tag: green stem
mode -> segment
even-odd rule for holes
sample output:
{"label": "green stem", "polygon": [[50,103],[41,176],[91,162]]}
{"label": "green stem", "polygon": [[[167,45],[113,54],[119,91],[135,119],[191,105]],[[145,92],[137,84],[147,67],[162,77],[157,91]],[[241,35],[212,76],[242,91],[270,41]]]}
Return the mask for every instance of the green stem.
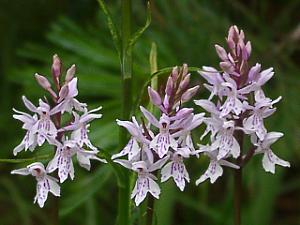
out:
{"label": "green stem", "polygon": [[[157,51],[156,44],[154,43],[152,43],[152,45],[149,59],[150,65],[150,73],[152,74],[156,73],[158,69],[157,62]],[[153,224],[154,208],[154,197],[150,195],[148,197],[146,212],[147,212],[146,225],[151,225]],[[158,91],[158,77],[153,77],[151,80],[151,86],[154,90]],[[150,102],[150,112],[154,114],[155,115],[158,111],[156,107]],[[154,175],[156,176],[157,174],[155,173]]]}
{"label": "green stem", "polygon": [[[122,18],[121,39],[122,43],[121,60],[121,65],[122,91],[122,120],[129,120],[130,116],[132,105],[131,82],[132,72],[132,49],[128,48],[128,44],[131,37],[131,13],[132,9],[131,0],[122,0]],[[130,187],[131,183],[130,180],[131,176],[130,172],[124,168],[124,184],[121,186],[119,186],[118,201],[119,201],[118,212],[117,225],[130,225],[130,206],[131,202],[130,197]],[[119,141],[120,147],[123,148],[127,143],[127,133],[124,128],[120,128],[120,132]]]}
{"label": "green stem", "polygon": [[49,154],[45,154],[47,155],[42,155],[30,158],[18,159],[0,159],[0,163],[18,163],[33,162],[41,160],[46,160],[50,159],[51,155]]}
{"label": "green stem", "polygon": [[[240,165],[240,169],[236,170],[234,176],[234,225],[241,225],[241,212],[242,192],[242,166],[243,156],[242,158],[243,152],[243,143],[244,135],[242,131],[241,130],[237,130],[235,133],[236,138],[240,146],[240,155],[237,160],[237,165]],[[242,116],[237,122],[237,126],[242,126]]]}

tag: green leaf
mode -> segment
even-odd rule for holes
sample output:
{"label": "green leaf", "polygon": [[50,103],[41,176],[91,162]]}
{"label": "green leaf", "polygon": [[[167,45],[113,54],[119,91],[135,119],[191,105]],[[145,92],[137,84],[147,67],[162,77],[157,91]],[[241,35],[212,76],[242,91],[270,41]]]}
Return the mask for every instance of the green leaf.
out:
{"label": "green leaf", "polygon": [[116,26],[113,21],[112,17],[107,7],[106,6],[105,2],[102,0],[98,0],[98,2],[102,10],[105,15],[107,20],[107,24],[111,34],[114,44],[119,56],[120,56],[121,50],[120,51],[121,47],[120,34],[118,32],[116,28]]}
{"label": "green leaf", "polygon": [[47,160],[51,158],[51,155],[49,154],[45,154],[47,155],[42,155],[30,158],[16,159],[0,159],[0,163],[19,163],[30,162],[34,162],[40,160]]}
{"label": "green leaf", "polygon": [[135,44],[139,38],[149,26],[151,22],[151,11],[150,2],[148,2],[147,5],[147,18],[144,26],[138,30],[134,33],[129,41],[128,45],[127,46],[127,50],[132,48]]}
{"label": "green leaf", "polygon": [[104,158],[107,162],[112,168],[117,178],[118,186],[120,187],[124,187],[124,176],[125,176],[122,170],[119,165],[118,165],[114,162],[113,162],[111,158],[111,154],[105,150],[104,150],[99,147],[97,148],[101,149],[99,153],[98,152],[99,157]]}
{"label": "green leaf", "polygon": [[[105,166],[101,166],[91,177],[87,177],[87,179],[82,179],[80,182],[80,188],[78,184],[78,189],[82,189],[73,193],[69,197],[65,197],[61,199],[60,209],[59,213],[61,217],[65,216],[70,213],[84,203],[94,195],[106,182],[110,176],[112,171],[109,167]],[[87,187],[89,188],[83,188],[83,186]]]}

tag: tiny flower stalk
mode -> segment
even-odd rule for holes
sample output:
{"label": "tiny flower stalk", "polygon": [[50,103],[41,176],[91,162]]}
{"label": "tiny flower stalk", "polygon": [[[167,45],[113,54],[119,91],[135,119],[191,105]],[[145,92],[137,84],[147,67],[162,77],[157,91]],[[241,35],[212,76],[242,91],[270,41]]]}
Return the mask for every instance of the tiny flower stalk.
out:
{"label": "tiny flower stalk", "polygon": [[[97,113],[102,107],[88,111],[86,103],[79,102],[76,98],[78,94],[77,84],[78,78],[74,77],[75,73],[75,66],[73,65],[67,72],[64,81],[62,77],[61,61],[57,55],[53,56],[52,74],[52,80],[55,87],[55,92],[52,88],[51,82],[44,76],[35,73],[36,81],[43,89],[47,91],[51,98],[44,97],[44,99],[39,99],[38,106],[34,104],[24,96],[22,98],[24,105],[31,114],[12,109],[16,113],[12,116],[23,123],[22,128],[26,131],[25,136],[19,145],[14,148],[13,152],[14,156],[28,150],[32,152],[41,146],[48,144],[53,146],[54,153],[46,168],[43,163],[37,162],[32,163],[25,168],[13,170],[11,174],[28,175],[34,176],[37,182],[36,193],[33,203],[37,203],[41,208],[45,205],[49,192],[58,197],[61,195],[60,184],[64,183],[69,177],[72,181],[75,177],[75,173],[73,163],[74,157],[76,157],[79,165],[85,169],[90,170],[91,166],[90,160],[97,160],[105,163],[106,161],[97,157],[98,152],[97,148],[93,146],[88,136],[88,129],[92,120],[101,118],[102,115]],[[59,225],[59,203],[57,198],[55,204],[52,224]],[[69,118],[69,122],[65,124],[62,123],[62,116]],[[52,175],[56,170],[58,178]],[[40,158],[34,158],[31,162]],[[47,156],[48,161],[50,156]]]}

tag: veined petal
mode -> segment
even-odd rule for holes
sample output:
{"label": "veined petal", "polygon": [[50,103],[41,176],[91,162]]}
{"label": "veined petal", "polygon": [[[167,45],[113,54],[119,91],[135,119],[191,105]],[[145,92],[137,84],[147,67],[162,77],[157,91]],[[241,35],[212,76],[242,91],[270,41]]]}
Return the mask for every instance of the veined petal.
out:
{"label": "veined petal", "polygon": [[47,199],[49,190],[50,190],[50,185],[48,179],[45,178],[37,182],[36,193],[36,195],[34,199],[34,203],[37,202],[42,209],[44,206],[44,204]]}
{"label": "veined petal", "polygon": [[140,110],[141,110],[143,114],[150,123],[158,128],[160,127],[160,124],[158,120],[147,110],[142,106],[140,106]]}
{"label": "veined petal", "polygon": [[202,176],[196,181],[196,185],[198,185],[204,181],[209,178],[211,183],[214,183],[218,178],[218,177],[222,176],[223,172],[223,170],[221,166],[215,161],[211,161],[208,168]]}
{"label": "veined petal", "polygon": [[49,184],[50,188],[50,192],[55,196],[60,196],[60,187],[57,182],[58,182],[58,180],[50,176],[45,177],[48,179]]}
{"label": "veined petal", "polygon": [[163,182],[170,178],[171,177],[173,177],[173,179],[176,184],[181,191],[183,191],[185,187],[185,181],[186,179],[188,183],[189,181],[189,176],[184,164],[181,162],[175,162],[173,161],[169,163],[162,169],[161,173],[162,175],[161,181]]}
{"label": "veined petal", "polygon": [[30,174],[30,170],[29,172],[28,168],[20,168],[22,169],[18,169],[11,171],[11,174],[16,174],[26,176],[24,175],[29,175]]}
{"label": "veined petal", "polygon": [[139,128],[135,126],[135,124],[129,121],[126,121],[116,120],[118,125],[123,127],[127,129],[130,134],[135,137],[139,137],[140,132]]}
{"label": "veined petal", "polygon": [[26,107],[28,109],[32,112],[37,112],[38,111],[36,106],[24,96],[22,96],[22,101],[23,99],[24,104]]}
{"label": "veined petal", "polygon": [[152,140],[150,144],[150,148],[152,148],[156,151],[160,158],[163,158],[167,153],[170,147],[174,149],[178,148],[177,147],[177,143],[175,139],[168,133],[163,134],[159,133],[160,134],[156,135],[154,139]]}
{"label": "veined petal", "polygon": [[275,166],[276,164],[284,167],[290,167],[290,163],[286,161],[281,159],[277,156],[269,149],[270,150],[265,151],[262,162],[264,170],[267,172],[275,173]]}
{"label": "veined petal", "polygon": [[257,83],[261,86],[263,86],[266,82],[272,78],[274,74],[272,66],[271,68],[264,70],[261,72],[259,77],[257,81]]}

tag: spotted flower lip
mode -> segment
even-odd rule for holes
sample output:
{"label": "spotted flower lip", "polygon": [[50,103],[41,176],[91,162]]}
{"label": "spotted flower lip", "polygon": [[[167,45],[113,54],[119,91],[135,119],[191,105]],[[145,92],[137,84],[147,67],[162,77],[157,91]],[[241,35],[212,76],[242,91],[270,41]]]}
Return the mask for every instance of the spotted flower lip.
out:
{"label": "spotted flower lip", "polygon": [[102,114],[98,114],[94,113],[102,109],[102,107],[97,108],[89,111],[86,108],[81,116],[77,113],[73,111],[74,121],[72,124],[60,129],[59,128],[59,132],[70,131],[72,131],[71,135],[71,139],[75,141],[81,148],[85,145],[91,149],[93,150],[97,150],[97,149],[91,142],[88,136],[89,129],[88,131],[88,129],[90,125],[89,124],[92,120],[96,119],[100,119],[102,116]]}
{"label": "spotted flower lip", "polygon": [[19,115],[15,114],[13,117],[23,122],[24,123],[23,128],[27,130],[26,135],[21,145],[16,147],[14,151],[15,154],[22,150],[23,145],[25,149],[30,147],[32,151],[36,146],[36,145],[40,146],[50,137],[55,138],[57,134],[57,129],[49,116],[56,114],[58,112],[51,110],[49,105],[40,99],[38,107],[34,106],[25,96],[22,96],[25,107],[36,114],[32,116],[28,114],[15,110]]}
{"label": "spotted flower lip", "polygon": [[148,161],[142,161],[130,162],[129,160],[117,159],[114,160],[115,162],[120,164],[125,167],[132,170],[138,174],[138,176],[133,190],[131,196],[132,200],[134,197],[136,206],[140,205],[140,204],[146,197],[149,192],[153,197],[154,197],[158,199],[161,191],[159,185],[154,181],[158,179],[152,174],[150,173],[161,168],[162,166],[169,158],[167,155],[165,158],[163,158],[152,164]]}
{"label": "spotted flower lip", "polygon": [[[149,147],[150,141],[145,137],[143,133],[143,129],[138,123],[135,117],[132,117],[132,122],[128,121],[125,121],[117,120],[117,124],[122,127],[126,128],[131,135],[131,137],[127,145],[118,153],[113,155],[111,159],[115,159],[126,155],[128,156],[128,160],[132,160],[137,157],[139,157],[140,154],[142,150],[146,152],[148,156],[152,154],[150,151]],[[151,134],[149,133],[150,137],[152,138]],[[151,159],[154,156],[150,156]]]}
{"label": "spotted flower lip", "polygon": [[210,158],[210,163],[207,170],[205,171],[203,175],[201,175],[199,179],[196,181],[196,185],[198,185],[208,179],[210,179],[210,182],[213,183],[223,174],[223,170],[222,166],[225,166],[230,167],[234,169],[239,169],[239,166],[236,165],[224,159],[219,159],[217,158],[218,154],[218,152],[208,145],[206,146],[202,145],[198,146],[200,147],[199,150],[195,151],[198,153],[202,153],[206,155]]}
{"label": "spotted flower lip", "polygon": [[25,168],[15,170],[11,171],[11,174],[26,175],[31,175],[36,178],[37,184],[36,191],[36,195],[34,198],[34,203],[37,202],[41,208],[43,208],[48,196],[48,193],[51,192],[52,194],[56,196],[60,196],[60,187],[57,182],[58,182],[56,178],[53,177],[48,175],[46,170],[45,169],[43,164],[39,162],[36,162],[29,165]]}
{"label": "spotted flower lip", "polygon": [[56,142],[57,148],[56,153],[53,159],[49,162],[47,167],[47,171],[51,173],[56,170],[58,170],[58,175],[60,179],[60,183],[63,183],[69,176],[72,181],[75,177],[74,172],[74,167],[72,158],[76,155],[79,165],[84,168],[88,170],[90,170],[91,165],[90,160],[92,159],[97,160],[102,162],[106,162],[106,161],[97,157],[98,150],[89,151],[85,150],[76,143],[76,141],[72,140],[65,140],[62,144],[54,140],[51,141]]}
{"label": "spotted flower lip", "polygon": [[147,110],[143,107],[141,106],[140,108],[142,112],[149,122],[156,127],[159,128],[159,132],[153,139],[150,144],[150,148],[154,149],[157,153],[160,158],[163,158],[167,153],[169,149],[170,148],[175,149],[177,148],[177,144],[176,140],[172,137],[170,133],[170,129],[175,129],[179,127],[175,126],[177,125],[171,124],[172,120],[171,118],[164,114],[161,117],[159,121]]}
{"label": "spotted flower lip", "polygon": [[266,172],[275,173],[275,165],[279,165],[283,167],[290,167],[290,163],[287,161],[281,159],[276,155],[273,152],[270,146],[283,136],[283,133],[277,132],[270,132],[268,133],[267,133],[262,141],[254,137],[252,140],[253,144],[257,147],[255,151],[255,154],[264,154],[262,162],[263,167]]}
{"label": "spotted flower lip", "polygon": [[167,181],[171,176],[178,187],[181,191],[184,191],[185,187],[185,182],[190,182],[189,174],[188,173],[183,161],[183,158],[187,158],[190,156],[191,152],[188,148],[183,148],[179,149],[171,155],[171,161],[164,166],[161,171],[161,182]]}

